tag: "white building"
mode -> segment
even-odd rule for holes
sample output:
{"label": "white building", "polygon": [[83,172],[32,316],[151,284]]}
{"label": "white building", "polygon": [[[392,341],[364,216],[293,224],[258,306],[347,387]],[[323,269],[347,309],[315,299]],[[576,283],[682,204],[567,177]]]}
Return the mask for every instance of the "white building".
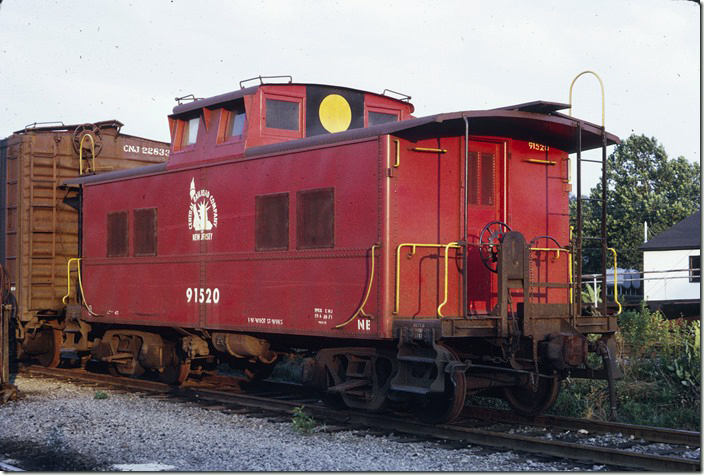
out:
{"label": "white building", "polygon": [[701,284],[700,270],[701,266],[701,214],[699,210],[642,245],[644,269],[644,298],[651,309],[660,309],[669,317],[700,315]]}

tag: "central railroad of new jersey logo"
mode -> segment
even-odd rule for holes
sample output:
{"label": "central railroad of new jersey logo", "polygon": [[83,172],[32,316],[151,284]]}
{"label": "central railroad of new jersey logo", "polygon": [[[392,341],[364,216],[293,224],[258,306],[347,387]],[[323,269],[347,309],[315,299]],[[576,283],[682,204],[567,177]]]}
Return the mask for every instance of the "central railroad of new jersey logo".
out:
{"label": "central railroad of new jersey logo", "polygon": [[188,217],[188,223],[189,229],[195,231],[191,238],[195,241],[213,240],[213,229],[218,227],[218,215],[217,206],[214,198],[208,190],[203,189],[196,191],[195,186],[195,179],[193,178],[190,185],[190,205]]}

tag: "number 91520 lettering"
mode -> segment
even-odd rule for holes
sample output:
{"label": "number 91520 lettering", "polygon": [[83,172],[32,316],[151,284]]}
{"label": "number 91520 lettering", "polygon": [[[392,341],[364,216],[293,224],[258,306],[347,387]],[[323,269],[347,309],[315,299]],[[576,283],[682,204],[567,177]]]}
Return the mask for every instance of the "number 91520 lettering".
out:
{"label": "number 91520 lettering", "polygon": [[209,303],[217,304],[220,299],[220,292],[218,288],[210,289],[212,288],[187,288],[186,292],[187,302],[202,303],[211,304]]}

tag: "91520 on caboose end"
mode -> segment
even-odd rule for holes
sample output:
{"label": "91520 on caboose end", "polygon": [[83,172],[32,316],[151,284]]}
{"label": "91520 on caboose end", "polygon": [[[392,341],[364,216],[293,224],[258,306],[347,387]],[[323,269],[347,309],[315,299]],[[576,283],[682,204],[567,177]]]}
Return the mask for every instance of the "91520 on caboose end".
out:
{"label": "91520 on caboose end", "polygon": [[[191,369],[227,361],[254,377],[266,375],[281,353],[303,348],[314,354],[305,376],[327,398],[357,409],[379,410],[390,402],[410,403],[422,419],[433,422],[454,420],[470,393],[504,397],[515,410],[528,414],[539,413],[555,402],[563,376],[602,377],[618,373],[612,359],[616,318],[608,315],[583,315],[568,217],[569,153],[617,143],[619,139],[597,126],[560,113],[567,105],[541,101],[490,110],[458,112],[413,118],[410,101],[347,88],[309,84],[263,84],[176,106],[169,119],[173,147],[167,163],[69,180],[65,184],[80,198],[83,236],[78,283],[69,293],[76,304],[67,306],[65,320],[80,321],[93,359],[110,363],[113,373],[136,376],[151,369],[168,382],[183,381]],[[599,352],[606,362],[600,370],[588,367],[588,352]]]}

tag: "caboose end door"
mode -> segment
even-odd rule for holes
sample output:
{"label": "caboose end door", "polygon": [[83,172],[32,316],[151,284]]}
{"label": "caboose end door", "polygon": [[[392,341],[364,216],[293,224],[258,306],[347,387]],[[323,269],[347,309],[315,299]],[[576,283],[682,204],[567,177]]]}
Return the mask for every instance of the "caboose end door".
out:
{"label": "caboose end door", "polygon": [[[510,225],[507,221],[505,187],[506,179],[505,174],[506,146],[505,142],[482,141],[470,139],[469,144],[467,179],[467,232],[468,240],[467,265],[467,305],[469,315],[489,314],[497,302],[497,283],[496,274],[490,270],[482,259],[479,246],[482,232],[488,224],[497,221]],[[501,229],[501,225],[497,223],[484,233],[485,241],[491,234],[491,230]]]}

